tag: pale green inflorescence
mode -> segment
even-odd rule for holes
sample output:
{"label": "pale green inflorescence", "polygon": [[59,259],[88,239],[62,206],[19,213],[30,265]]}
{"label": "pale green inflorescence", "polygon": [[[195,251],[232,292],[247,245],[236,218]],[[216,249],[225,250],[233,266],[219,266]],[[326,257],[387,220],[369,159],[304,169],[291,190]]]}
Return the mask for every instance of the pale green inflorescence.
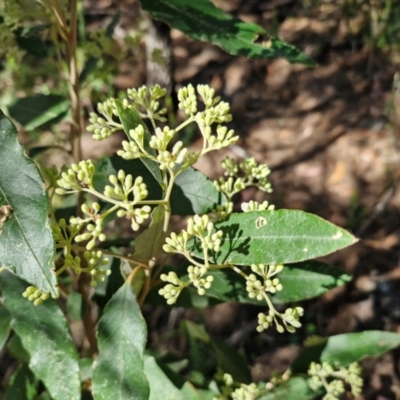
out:
{"label": "pale green inflorescence", "polygon": [[[124,128],[119,118],[120,108],[136,112],[130,116],[137,126],[127,132],[127,140],[122,142],[122,149],[116,153],[125,160],[148,159],[158,164],[163,178],[163,188],[169,196],[174,179],[186,168],[194,164],[202,154],[234,144],[238,138],[232,130],[223,125],[232,120],[228,103],[222,101],[208,85],[198,85],[197,90],[191,85],[181,88],[178,93],[179,107],[188,118],[176,128],[156,125],[165,120],[166,109],[160,106],[160,100],[167,92],[157,85],[149,89],[145,87],[128,90],[125,98],[121,100],[110,99],[98,105],[99,115],[92,112],[88,129],[98,141],[105,139],[115,132]],[[250,274],[228,262],[222,265],[213,263],[223,241],[223,232],[214,228],[214,220],[227,217],[233,210],[232,196],[250,186],[254,186],[266,192],[271,192],[271,185],[268,179],[270,172],[267,166],[258,164],[253,157],[239,163],[228,157],[222,162],[226,177],[213,183],[229,200],[224,204],[219,206],[208,215],[195,215],[187,221],[187,229],[166,238],[162,249],[168,253],[178,253],[184,255],[190,263],[186,277],[182,279],[173,271],[159,277],[167,284],[158,292],[171,304],[175,303],[182,290],[192,284],[202,296],[211,288],[214,278],[210,271],[214,269],[231,268],[246,280],[246,287],[249,297],[266,301],[269,308],[269,314],[260,314],[257,330],[261,331],[274,324],[279,331],[285,330],[292,332],[300,326],[299,319],[303,312],[300,307],[287,309],[283,314],[275,310],[269,297],[283,288],[277,276],[283,265],[252,265]],[[58,247],[65,248],[65,263],[60,270],[70,267],[77,272],[86,271],[92,273],[94,285],[109,273],[101,269],[107,262],[96,250],[97,243],[107,239],[103,231],[105,218],[113,212],[130,220],[132,229],[138,231],[151,212],[150,204],[167,204],[169,197],[147,203],[148,189],[141,176],[134,177],[121,170],[109,176],[109,183],[100,193],[94,186],[93,182],[96,169],[91,160],[84,160],[63,171],[57,182],[56,193],[61,195],[79,192],[84,192],[112,205],[102,210],[99,202],[82,205],[82,217],[72,217],[68,223],[54,229]],[[203,138],[203,147],[194,153],[184,147],[182,141],[176,140],[177,133],[190,123],[197,123]],[[75,242],[85,244],[86,253],[90,255],[87,269],[82,268],[79,257],[73,256]],[[273,210],[273,205],[251,201],[242,205],[243,211],[254,211]],[[193,258],[192,246],[197,242],[203,252],[203,262]],[[153,129],[153,135],[141,118],[148,119]],[[199,97],[204,105],[199,105]]]}
{"label": "pale green inflorescence", "polygon": [[316,391],[324,387],[326,393],[322,400],[339,400],[345,391],[345,383],[349,385],[354,396],[360,395],[362,390],[363,382],[361,375],[362,370],[358,363],[353,363],[347,367],[342,367],[338,369],[334,369],[329,363],[325,362],[320,364],[312,362],[309,367],[308,373],[311,377],[309,385],[311,389]]}
{"label": "pale green inflorescence", "polygon": [[22,295],[30,301],[36,306],[40,305],[42,302],[50,298],[50,294],[49,293],[45,293],[41,290],[34,286],[28,286]]}
{"label": "pale green inflorescence", "polygon": [[255,400],[260,396],[262,392],[255,383],[248,384],[248,385],[234,381],[232,375],[223,372],[223,371],[219,369],[215,375],[215,380],[221,382],[222,384],[219,389],[220,390],[220,394],[214,396],[212,400]]}

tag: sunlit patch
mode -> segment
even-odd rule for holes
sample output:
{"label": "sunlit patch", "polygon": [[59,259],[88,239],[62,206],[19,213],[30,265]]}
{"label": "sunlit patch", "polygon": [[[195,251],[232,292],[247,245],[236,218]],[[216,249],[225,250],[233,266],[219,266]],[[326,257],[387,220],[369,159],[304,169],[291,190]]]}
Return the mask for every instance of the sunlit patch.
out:
{"label": "sunlit patch", "polygon": [[304,249],[303,247],[303,252],[308,252],[308,248],[306,246]]}
{"label": "sunlit patch", "polygon": [[0,235],[3,233],[2,228],[9,217],[12,211],[11,207],[8,205],[4,205],[0,207]]}
{"label": "sunlit patch", "polygon": [[331,237],[334,239],[340,239],[343,235],[344,234],[340,231],[337,231],[337,233]]}
{"label": "sunlit patch", "polygon": [[266,225],[267,224],[267,220],[263,217],[262,218],[261,216],[257,218],[255,222],[256,229],[258,229]]}

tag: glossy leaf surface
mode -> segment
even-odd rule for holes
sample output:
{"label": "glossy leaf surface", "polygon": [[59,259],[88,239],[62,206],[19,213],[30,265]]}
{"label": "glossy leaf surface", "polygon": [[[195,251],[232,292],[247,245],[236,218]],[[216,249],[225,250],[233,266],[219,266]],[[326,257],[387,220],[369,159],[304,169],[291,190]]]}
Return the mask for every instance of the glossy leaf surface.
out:
{"label": "glossy leaf surface", "polygon": [[150,395],[149,400],[158,400],[161,398],[164,400],[186,400],[186,399],[180,389],[175,386],[160,367],[154,358],[150,356],[146,356],[144,360],[145,370],[146,376],[149,382],[150,390]]}
{"label": "glossy leaf surface", "polygon": [[386,331],[363,331],[365,332],[341,334],[329,337],[325,342],[307,348],[296,358],[291,367],[292,373],[306,373],[311,362],[313,361],[318,363],[327,362],[336,368],[338,367],[345,366],[358,361],[367,356],[377,356],[386,352],[400,345],[400,334]]}
{"label": "glossy leaf surface", "polygon": [[147,328],[130,284],[126,281],[111,299],[105,308],[99,323],[98,334],[99,355],[96,360],[93,372],[93,395],[95,400],[136,400],[143,400],[149,397],[149,387],[144,370],[143,354],[147,337]]}
{"label": "glossy leaf surface", "polygon": [[35,400],[37,397],[37,393],[38,379],[35,377],[26,364],[21,364],[13,374],[10,379],[6,394],[5,400]]}
{"label": "glossy leaf surface", "polygon": [[7,220],[3,223],[2,232],[0,236],[0,264],[28,282],[55,297],[58,296],[55,274],[52,272],[54,256],[54,242],[48,218],[50,207],[43,180],[38,170],[32,161],[26,156],[22,147],[17,139],[17,131],[10,121],[0,112],[0,206],[10,207],[11,211]]}
{"label": "glossy leaf surface", "polygon": [[319,391],[312,391],[309,387],[308,379],[306,379],[299,377],[293,377],[283,384],[272,390],[268,393],[258,398],[258,400],[310,400],[314,399],[319,396],[320,396],[321,392]]}
{"label": "glossy leaf surface", "polygon": [[[296,210],[280,210],[276,211],[256,211],[232,214],[226,219],[215,224],[215,229],[222,230],[223,234],[221,249],[215,258],[218,263],[224,263],[229,262],[236,265],[267,264],[294,263],[326,255],[355,243],[357,239],[348,232],[314,215]],[[201,257],[202,251],[197,250],[195,254]]]}
{"label": "glossy leaf surface", "polygon": [[11,321],[11,316],[8,310],[3,306],[1,306],[0,309],[0,350],[2,349],[8,338],[10,333],[11,327],[10,325]]}
{"label": "glossy leaf surface", "polygon": [[55,94],[38,94],[36,95],[30,96],[18,99],[8,106],[8,110],[11,117],[26,129],[31,130],[58,122],[65,117],[69,109],[69,102],[67,98],[63,96]]}
{"label": "glossy leaf surface", "polygon": [[255,59],[268,59],[282,57],[292,62],[313,66],[314,62],[295,47],[282,41],[275,37],[271,37],[265,44],[255,43],[256,38],[267,34],[263,28],[254,24],[245,22],[224,12],[208,0],[140,0],[142,6],[153,18],[162,20],[172,27],[181,31],[194,40],[207,41],[220,47],[228,53]]}
{"label": "glossy leaf surface", "polygon": [[11,325],[21,340],[23,347],[30,354],[29,367],[32,371],[44,384],[54,400],[79,400],[81,391],[80,387],[78,355],[68,328],[67,322],[57,302],[52,299],[46,300],[39,306],[34,306],[33,303],[24,298],[22,294],[27,286],[25,282],[6,270],[0,276],[0,286],[4,299],[4,303],[12,317]]}

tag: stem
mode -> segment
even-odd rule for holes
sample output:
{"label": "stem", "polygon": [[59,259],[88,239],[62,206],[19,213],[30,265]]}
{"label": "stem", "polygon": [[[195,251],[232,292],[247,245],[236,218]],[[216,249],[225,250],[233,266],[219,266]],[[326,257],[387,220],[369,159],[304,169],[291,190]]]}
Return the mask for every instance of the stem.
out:
{"label": "stem", "polygon": [[[118,254],[105,250],[101,249],[102,254],[105,255],[112,256],[112,257],[127,261],[135,264],[142,268],[149,268],[147,267],[149,266],[141,261],[137,260],[131,256],[118,255]],[[76,250],[81,252],[83,251],[87,251],[86,247],[80,246],[72,245],[72,250]]]}
{"label": "stem", "polygon": [[83,130],[82,126],[81,111],[81,102],[79,92],[80,88],[79,83],[79,75],[77,65],[76,53],[77,43],[77,0],[71,0],[70,10],[71,14],[69,34],[68,41],[66,41],[67,57],[69,73],[71,108],[72,115],[71,136],[72,154],[76,162],[80,161],[82,157],[81,140],[81,135]]}

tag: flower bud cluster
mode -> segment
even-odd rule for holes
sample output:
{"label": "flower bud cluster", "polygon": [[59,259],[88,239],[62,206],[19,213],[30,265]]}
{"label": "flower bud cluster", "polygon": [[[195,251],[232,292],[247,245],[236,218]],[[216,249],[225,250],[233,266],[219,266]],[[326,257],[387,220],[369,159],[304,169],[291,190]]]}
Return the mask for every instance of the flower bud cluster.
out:
{"label": "flower bud cluster", "polygon": [[217,220],[226,218],[229,215],[233,212],[233,202],[229,201],[222,205],[216,205],[216,207],[211,213],[212,219],[213,219]]}
{"label": "flower bud cluster", "polygon": [[171,252],[175,253],[188,254],[188,251],[186,247],[189,239],[196,236],[200,241],[203,250],[210,250],[215,252],[219,251],[222,239],[223,233],[222,231],[218,231],[214,232],[214,224],[210,221],[208,216],[204,214],[201,218],[198,214],[193,217],[188,219],[187,230],[182,230],[179,234],[171,233],[170,237],[166,239],[166,243],[163,247],[164,251],[171,253]]}
{"label": "flower bud cluster", "polygon": [[163,250],[168,253],[181,253],[191,260],[190,251],[187,249],[188,241],[194,237],[198,238],[205,255],[205,265],[192,265],[187,268],[189,282],[183,282],[177,277],[175,272],[171,273],[167,276],[161,276],[161,279],[170,283],[158,292],[167,299],[168,304],[174,304],[179,295],[181,290],[185,287],[190,284],[197,288],[199,295],[205,295],[206,289],[210,288],[214,278],[210,275],[206,276],[209,267],[208,256],[208,251],[218,252],[220,248],[222,240],[223,231],[214,231],[214,225],[209,219],[207,215],[200,216],[196,215],[188,220],[187,230],[182,230],[178,235],[174,232],[166,239],[166,243],[163,247]]}
{"label": "flower bud cluster", "polygon": [[[90,223],[86,225],[87,232],[80,234],[75,236],[75,242],[79,243],[83,241],[88,241],[85,247],[88,250],[92,250],[95,245],[97,240],[104,241],[106,240],[106,235],[102,233],[103,228],[102,224],[104,219],[100,218],[94,221],[94,223]],[[79,226],[81,223],[78,218],[73,218],[69,223],[77,222]]]}
{"label": "flower bud cluster", "polygon": [[191,84],[186,87],[183,87],[179,90],[177,95],[179,103],[178,104],[179,109],[180,109],[185,112],[186,115],[191,116],[197,113],[197,102],[196,95],[194,87]]}
{"label": "flower bud cluster", "polygon": [[93,186],[92,182],[95,168],[91,160],[84,160],[79,162],[79,164],[72,164],[70,168],[65,172],[60,173],[62,178],[57,181],[59,188],[56,189],[56,193],[62,195],[69,193],[72,193],[80,191],[85,188],[92,188]]}
{"label": "flower bud cluster", "polygon": [[72,224],[68,225],[65,219],[61,218],[57,223],[53,222],[51,226],[54,239],[60,247],[69,247],[73,238],[78,234],[82,226],[77,224],[72,226]]}
{"label": "flower bud cluster", "polygon": [[206,289],[209,289],[214,279],[214,277],[210,275],[205,277],[204,276],[208,271],[207,267],[203,266],[199,267],[200,266],[189,266],[187,270],[189,279],[195,288],[196,287],[199,295],[203,295],[206,293]]}
{"label": "flower bud cluster", "polygon": [[308,373],[311,377],[309,385],[312,390],[316,391],[323,387],[326,391],[326,393],[322,400],[338,400],[345,391],[345,383],[350,385],[352,394],[356,396],[360,395],[362,389],[363,381],[360,375],[362,371],[360,365],[357,363],[353,363],[347,367],[342,367],[338,370],[336,370],[326,362],[320,364],[312,362],[309,367]]}
{"label": "flower bud cluster", "polygon": [[[147,117],[153,120],[158,120],[162,122],[166,121],[166,118],[161,115],[166,114],[167,110],[166,108],[160,109],[160,104],[159,99],[165,96],[167,92],[165,88],[161,88],[158,84],[149,88],[145,86],[143,86],[138,89],[131,88],[127,90],[127,95],[128,99],[123,100],[123,106],[126,108],[130,108],[135,110],[141,117],[145,118]],[[144,109],[145,113],[141,113],[142,109]],[[133,103],[129,103],[129,100],[133,101]]]}
{"label": "flower bud cluster", "polygon": [[[237,164],[235,160],[227,156],[221,163],[221,164],[225,171],[224,174],[227,178],[221,177],[218,181],[214,181],[216,188],[223,193],[225,193],[230,200],[233,196],[233,195],[250,186],[255,186],[264,191],[268,192],[272,192],[271,184],[268,180],[268,176],[270,172],[269,168],[265,165],[261,165],[256,162],[254,158],[245,159],[241,163]],[[253,211],[249,207],[255,210],[272,209],[272,206],[264,205],[266,204],[256,206],[254,202],[250,205],[244,206],[249,211]]]}
{"label": "flower bud cluster", "polygon": [[177,274],[172,271],[167,274],[163,274],[159,277],[163,282],[167,282],[169,283],[159,290],[159,294],[163,296],[167,300],[167,304],[171,305],[175,303],[181,292],[184,288],[190,284],[190,282],[185,282],[178,278]]}
{"label": "flower bud cluster", "polygon": [[268,203],[268,201],[264,201],[263,203],[259,203],[255,201],[252,200],[248,202],[244,202],[241,204],[241,208],[243,212],[258,211],[270,210],[274,210],[275,206]]}
{"label": "flower bud cluster", "polygon": [[[272,306],[267,314],[261,313],[258,314],[258,322],[257,331],[261,332],[273,325],[275,325],[278,332],[282,334],[285,330],[290,333],[294,333],[296,328],[301,327],[300,318],[304,313],[304,309],[300,307],[290,308],[286,309],[284,314],[277,312]],[[283,324],[283,326],[279,323],[278,319],[280,319]]]}
{"label": "flower bud cluster", "polygon": [[226,400],[230,399],[235,400],[254,400],[260,396],[261,391],[254,382],[248,385],[234,381],[232,375],[225,373],[221,370],[217,370],[219,371],[215,375],[215,380],[222,382],[222,386],[220,388],[220,394],[213,397],[213,400]]}
{"label": "flower bud cluster", "polygon": [[36,306],[40,305],[44,301],[50,298],[50,294],[46,293],[34,286],[30,286],[26,288],[27,289],[23,292],[22,296],[26,298],[30,301]]}
{"label": "flower bud cluster", "polygon": [[144,137],[145,131],[143,125],[139,124],[136,128],[129,131],[129,137],[133,140],[129,141],[123,141],[122,144],[123,149],[116,152],[121,157],[127,160],[139,158],[148,158],[149,155],[144,148]]}
{"label": "flower bud cluster", "polygon": [[118,112],[115,103],[114,99],[110,98],[104,102],[98,104],[97,108],[99,113],[103,115],[103,118],[92,112],[90,115],[89,121],[91,124],[87,128],[88,132],[93,132],[93,138],[96,140],[102,140],[107,138],[114,132],[123,129],[122,124],[114,121],[114,116],[118,116]]}
{"label": "flower bud cluster", "polygon": [[240,384],[240,388],[237,389],[233,391],[231,395],[232,399],[233,400],[254,400],[259,397],[259,396],[261,392],[255,383],[252,383],[248,385],[244,384]]}
{"label": "flower bud cluster", "polygon": [[85,251],[84,256],[88,263],[90,271],[91,279],[91,286],[96,287],[99,282],[103,282],[107,276],[111,274],[111,269],[103,269],[103,267],[109,263],[109,259],[103,257],[102,251],[98,250],[96,251]]}

